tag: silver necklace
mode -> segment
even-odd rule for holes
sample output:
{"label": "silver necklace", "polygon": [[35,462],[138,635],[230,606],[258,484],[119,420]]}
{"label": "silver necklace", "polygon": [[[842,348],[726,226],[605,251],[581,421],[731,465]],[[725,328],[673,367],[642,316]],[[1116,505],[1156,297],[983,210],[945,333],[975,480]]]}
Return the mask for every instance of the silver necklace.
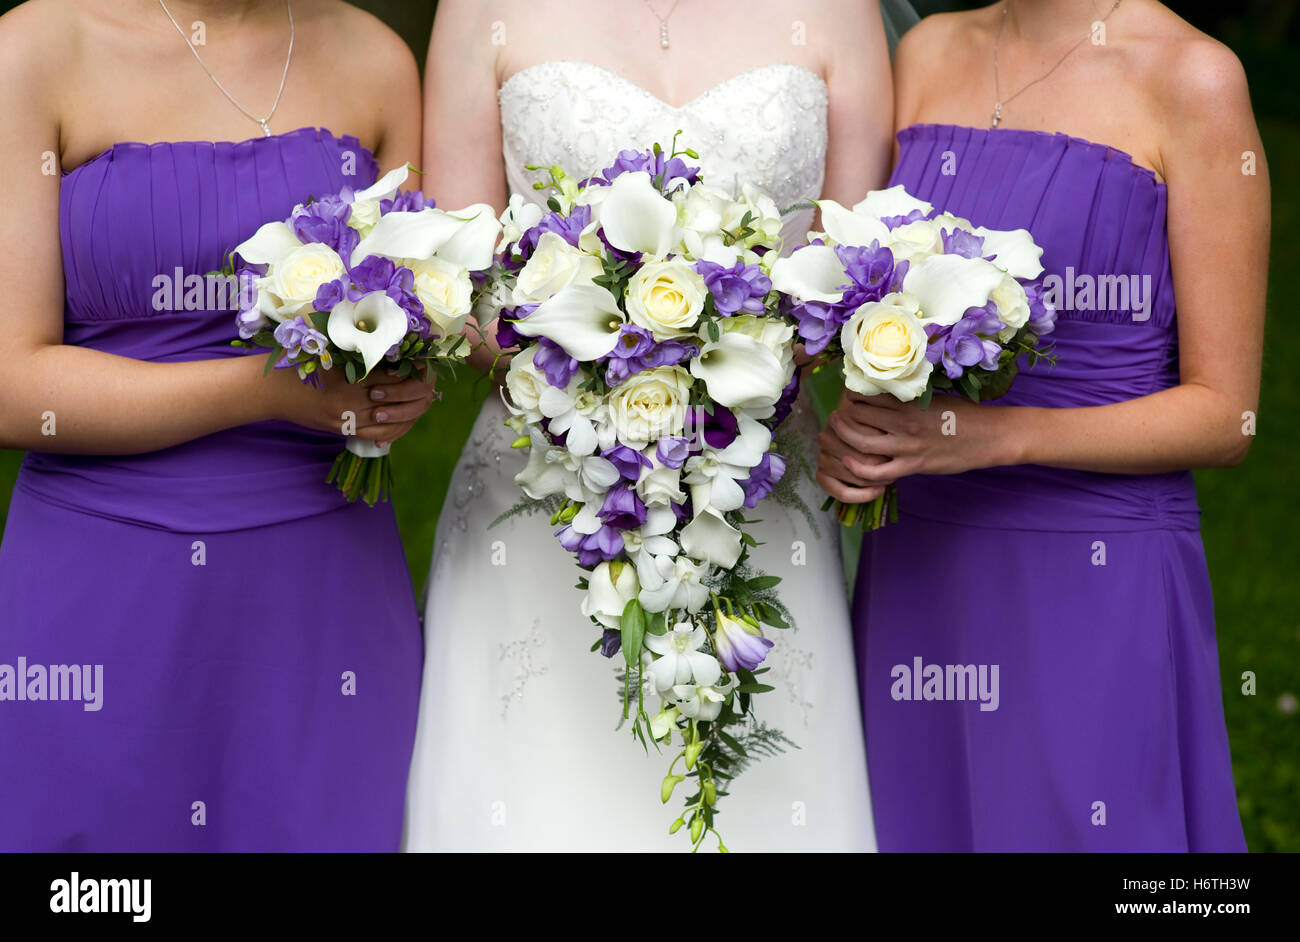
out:
{"label": "silver necklace", "polygon": [[670,41],[668,27],[668,21],[680,0],[675,0],[670,7],[665,15],[661,17],[650,3],[650,0],[644,0],[647,7],[659,22],[660,26],[659,31],[659,43],[662,49],[667,50],[670,46]]}
{"label": "silver necklace", "polygon": [[[995,93],[997,97],[992,116],[991,128],[997,128],[1002,119],[1002,107],[1018,97],[1029,88],[1048,78],[1068,57],[1092,35],[1092,29],[1066,52],[1046,73],[1031,81],[1014,94],[1005,100],[1001,98],[998,53],[1001,38],[1005,27],[1009,6],[1009,2],[1004,2],[1001,18],[995,40],[993,52],[995,79]],[[1121,0],[1115,0],[1114,4],[1101,20],[1102,24],[1113,14],[1120,4]]]}
{"label": "silver necklace", "polygon": [[295,33],[291,4],[291,0],[286,0],[286,6],[290,28],[290,41],[280,85],[271,110],[263,117],[257,117],[241,105],[222,84],[204,62],[187,35],[167,8],[163,0],[159,0],[160,6],[210,79],[228,100],[240,111],[251,120],[259,124],[267,137],[273,136],[268,124],[278,108],[285,86],[293,52]]}

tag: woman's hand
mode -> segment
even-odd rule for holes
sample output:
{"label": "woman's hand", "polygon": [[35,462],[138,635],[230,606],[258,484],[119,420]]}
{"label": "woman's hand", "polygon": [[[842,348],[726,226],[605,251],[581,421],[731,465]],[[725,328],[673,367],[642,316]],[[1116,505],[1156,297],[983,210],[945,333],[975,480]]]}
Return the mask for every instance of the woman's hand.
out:
{"label": "woman's hand", "polygon": [[[838,444],[823,445],[823,469],[829,478],[856,488],[882,486],[913,474],[953,474],[977,468],[1019,463],[1002,433],[1007,410],[975,404],[955,396],[937,396],[925,410],[915,401],[904,404],[889,396],[866,397],[849,391],[839,407],[831,414],[828,426]],[[842,468],[844,477],[835,469]]]}
{"label": "woman's hand", "polygon": [[375,442],[390,443],[405,435],[436,398],[435,384],[415,377],[402,380],[380,365],[360,384],[348,383],[341,369],[321,371],[324,390],[302,383],[292,369],[273,371],[280,384],[279,401],[276,417],[311,429],[341,433],[348,412],[356,418],[354,436]]}

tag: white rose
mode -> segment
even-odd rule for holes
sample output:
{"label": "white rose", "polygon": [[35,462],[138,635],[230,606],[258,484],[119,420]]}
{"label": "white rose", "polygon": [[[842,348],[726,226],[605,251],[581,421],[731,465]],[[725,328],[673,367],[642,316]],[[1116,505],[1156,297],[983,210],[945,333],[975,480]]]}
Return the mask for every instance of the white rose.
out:
{"label": "white rose", "polygon": [[702,312],[707,291],[703,278],[685,263],[678,261],[646,263],[630,280],[627,289],[627,311],[632,322],[650,331],[656,340],[662,341],[688,335]]}
{"label": "white rose", "polygon": [[1027,297],[1023,287],[1016,279],[1008,274],[991,294],[991,299],[996,305],[999,318],[1007,325],[999,334],[999,339],[1005,343],[1022,327],[1029,321],[1030,313]]}
{"label": "white rose", "polygon": [[678,366],[656,368],[634,375],[611,391],[608,398],[610,417],[619,440],[624,444],[641,447],[661,437],[681,435],[684,430],[685,418],[692,381],[690,375]]}
{"label": "white rose", "polygon": [[356,199],[351,205],[351,210],[347,224],[357,231],[363,237],[370,233],[381,217],[381,209],[379,199]]}
{"label": "white rose", "polygon": [[680,504],[687,498],[680,485],[682,470],[660,465],[650,469],[643,469],[636,485],[637,492],[646,507],[666,507],[675,502]]}
{"label": "white rose", "polygon": [[576,249],[555,233],[547,232],[542,234],[533,254],[518,275],[512,295],[515,305],[543,302],[568,286],[590,285],[603,271],[601,260]]}
{"label": "white rose", "polygon": [[426,318],[444,335],[459,334],[464,327],[472,307],[473,287],[468,271],[460,266],[435,256],[425,260],[406,259],[402,263],[414,273],[414,290],[425,309]]}
{"label": "white rose", "polygon": [[276,320],[286,319],[312,308],[319,287],[344,275],[345,269],[342,260],[334,250],[320,243],[309,243],[289,251],[276,262],[268,273],[266,286],[275,299],[275,313],[267,312]]}
{"label": "white rose", "polygon": [[606,628],[619,630],[623,612],[628,602],[637,597],[640,587],[635,569],[630,563],[616,562],[602,562],[590,573],[587,594],[580,607],[584,615],[595,619]]}
{"label": "white rose", "polygon": [[533,361],[538,348],[534,345],[522,351],[511,359],[506,376],[505,384],[509,399],[508,403],[516,414],[521,414],[530,422],[539,422],[543,417],[539,407],[541,396],[550,386],[543,372],[536,367]]}
{"label": "white rose", "polygon": [[889,394],[903,402],[912,401],[924,391],[933,368],[925,355],[928,338],[918,316],[919,307],[915,298],[905,293],[891,293],[878,302],[869,302],[861,306],[842,328],[841,341],[844,352],[845,386],[864,395]]}
{"label": "white rose", "polygon": [[906,260],[912,262],[943,251],[942,230],[935,220],[920,220],[896,227],[890,233],[889,247],[897,261]]}

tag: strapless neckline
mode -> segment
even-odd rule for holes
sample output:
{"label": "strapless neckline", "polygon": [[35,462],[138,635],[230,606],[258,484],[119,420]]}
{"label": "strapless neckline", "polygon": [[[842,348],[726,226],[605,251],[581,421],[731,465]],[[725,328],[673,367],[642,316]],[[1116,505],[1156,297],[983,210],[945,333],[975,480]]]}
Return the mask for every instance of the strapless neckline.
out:
{"label": "strapless neckline", "polygon": [[647,99],[673,112],[687,111],[733,84],[752,77],[757,73],[777,69],[788,69],[812,79],[825,90],[827,86],[824,79],[817,73],[803,66],[787,63],[769,63],[751,68],[722,80],[680,105],[676,105],[663,99],[635,81],[614,70],[582,60],[547,60],[519,69],[502,82],[499,91],[506,91],[516,80],[523,81],[523,77],[538,70],[560,66],[573,67],[590,70],[615,80],[639,93]]}
{"label": "strapless neckline", "polygon": [[373,161],[375,154],[354,135],[346,134],[338,135],[325,127],[305,126],[294,130],[268,135],[261,135],[236,141],[216,141],[194,140],[146,142],[128,141],[114,142],[95,155],[70,170],[63,171],[62,177],[67,178],[113,154],[120,149],[154,149],[167,147],[210,146],[214,148],[227,148],[250,147],[270,141],[282,141],[305,135],[312,135],[318,139],[326,137],[340,144],[350,145],[355,141],[355,146],[364,151]]}
{"label": "strapless neckline", "polygon": [[1057,139],[1076,146],[1102,151],[1128,165],[1140,175],[1149,178],[1154,185],[1163,189],[1166,185],[1159,177],[1155,170],[1139,162],[1129,153],[1114,146],[1059,132],[1018,128],[983,128],[960,124],[917,122],[900,129],[896,135],[901,142],[904,135],[914,132],[953,130],[975,134],[988,138],[999,136],[1006,137],[1019,136],[1023,137]]}

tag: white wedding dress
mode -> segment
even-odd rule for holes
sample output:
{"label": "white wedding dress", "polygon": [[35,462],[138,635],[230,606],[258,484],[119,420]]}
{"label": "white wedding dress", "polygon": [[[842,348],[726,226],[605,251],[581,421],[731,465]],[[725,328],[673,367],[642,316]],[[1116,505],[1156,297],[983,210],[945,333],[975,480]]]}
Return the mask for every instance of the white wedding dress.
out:
{"label": "white wedding dress", "polygon": [[[587,650],[599,634],[580,611],[579,569],[543,515],[518,515],[489,530],[491,522],[522,499],[512,477],[525,463],[503,423],[507,413],[494,394],[484,406],[453,476],[438,528],[427,596],[423,693],[407,798],[405,848],[414,851],[683,851],[690,848],[686,834],[667,834],[684,793],[661,805],[658,789],[671,757],[641,748],[627,727],[616,731],[620,710],[615,674],[622,662]],[[765,500],[757,510],[755,566],[784,580],[777,590],[796,618],[794,631],[767,630],[775,642],[764,679],[778,688],[755,698],[757,717],[784,732],[799,748],[755,763],[720,802],[719,831],[733,852],[875,850],[848,612],[835,522],[817,510],[822,498],[806,480],[803,495],[819,521],[816,534],[799,512]],[[580,178],[609,165],[619,150],[668,143],[680,128],[680,144],[697,150],[707,183],[729,189],[748,179],[765,188],[783,209],[821,193],[826,143],[826,85],[801,66],[773,64],[735,76],[677,109],[607,69],[576,62],[547,62],[515,73],[499,91],[505,161],[511,191],[544,200],[530,184],[543,176],[523,166],[559,164]],[[817,425],[805,394],[791,418],[812,457]],[[787,243],[803,239],[811,213],[799,210],[785,220]]]}

